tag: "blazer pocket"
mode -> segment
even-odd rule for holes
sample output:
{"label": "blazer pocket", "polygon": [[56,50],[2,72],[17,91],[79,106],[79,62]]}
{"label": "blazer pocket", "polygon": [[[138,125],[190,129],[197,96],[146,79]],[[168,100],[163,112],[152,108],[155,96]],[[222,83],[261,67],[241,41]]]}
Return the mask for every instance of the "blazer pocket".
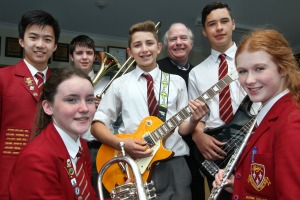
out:
{"label": "blazer pocket", "polygon": [[248,194],[253,194],[252,196],[257,198],[266,199],[271,199],[272,196],[274,196],[274,168],[273,155],[269,153],[265,153],[263,154],[255,154],[253,160],[253,161],[250,166],[249,173],[247,179],[246,189]]}

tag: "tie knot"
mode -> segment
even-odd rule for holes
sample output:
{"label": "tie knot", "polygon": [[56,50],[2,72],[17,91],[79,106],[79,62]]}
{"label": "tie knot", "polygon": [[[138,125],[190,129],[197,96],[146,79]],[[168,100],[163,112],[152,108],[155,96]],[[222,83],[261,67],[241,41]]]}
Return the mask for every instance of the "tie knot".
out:
{"label": "tie knot", "polygon": [[35,75],[35,77],[39,80],[43,80],[44,76],[45,75],[41,72],[37,72]]}
{"label": "tie knot", "polygon": [[147,81],[153,81],[152,76],[149,74],[143,74],[141,75],[147,79]]}
{"label": "tie knot", "polygon": [[83,153],[82,148],[80,147],[76,156],[77,157],[79,158],[82,157]]}
{"label": "tie knot", "polygon": [[219,57],[222,63],[225,59],[226,57],[226,54],[220,54]]}

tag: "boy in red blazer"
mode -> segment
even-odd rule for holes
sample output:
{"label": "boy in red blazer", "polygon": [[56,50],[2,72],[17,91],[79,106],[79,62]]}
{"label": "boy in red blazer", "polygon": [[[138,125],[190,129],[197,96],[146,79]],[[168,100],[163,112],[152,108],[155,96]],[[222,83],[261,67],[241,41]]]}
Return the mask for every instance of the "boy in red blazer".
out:
{"label": "boy in red blazer", "polygon": [[[26,12],[22,17],[19,23],[19,43],[24,50],[25,56],[20,62],[13,66],[10,66],[0,69],[0,156],[0,199],[8,199],[8,179],[12,168],[18,155],[23,148],[29,141],[32,135],[32,129],[36,112],[37,103],[40,97],[43,84],[50,74],[48,66],[48,61],[52,54],[56,49],[60,33],[60,29],[57,20],[52,17],[49,13],[38,10]],[[36,72],[40,72],[41,81],[35,77]]]}

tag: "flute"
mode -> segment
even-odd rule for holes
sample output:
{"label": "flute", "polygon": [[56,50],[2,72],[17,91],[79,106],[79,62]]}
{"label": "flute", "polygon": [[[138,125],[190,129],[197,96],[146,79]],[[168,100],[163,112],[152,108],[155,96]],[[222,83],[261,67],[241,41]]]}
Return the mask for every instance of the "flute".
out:
{"label": "flute", "polygon": [[231,157],[224,170],[223,180],[219,186],[215,188],[213,188],[208,199],[209,200],[217,200],[217,199],[226,183],[233,170],[247,143],[249,139],[252,134],[252,131],[255,126],[257,119],[255,115],[247,124],[248,127],[248,125],[250,126],[246,135],[240,147],[236,149],[234,153]]}

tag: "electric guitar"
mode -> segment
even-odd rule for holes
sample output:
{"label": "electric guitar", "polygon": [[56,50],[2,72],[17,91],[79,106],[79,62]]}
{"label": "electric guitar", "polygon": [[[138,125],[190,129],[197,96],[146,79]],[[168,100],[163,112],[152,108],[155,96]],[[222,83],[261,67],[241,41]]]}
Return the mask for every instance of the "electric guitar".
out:
{"label": "electric guitar", "polygon": [[209,129],[204,130],[205,133],[213,137],[222,142],[226,142],[227,143],[220,148],[227,153],[226,157],[222,160],[217,160],[213,161],[207,160],[203,157],[198,148],[194,148],[194,153],[196,161],[202,172],[206,175],[208,179],[215,180],[215,175],[219,169],[225,168],[231,156],[234,152],[236,148],[237,148],[241,145],[245,135],[248,131],[249,126],[248,123],[254,116],[250,112],[251,107],[253,103],[247,95],[243,100],[235,114],[233,119],[229,123],[224,125],[217,128]]}
{"label": "electric guitar", "polygon": [[[153,149],[153,155],[145,158],[136,159],[135,161],[138,166],[140,172],[142,176],[143,181],[146,182],[150,181],[151,177],[152,170],[157,162],[160,161],[165,160],[172,157],[174,153],[170,150],[164,148],[162,144],[162,139],[170,133],[179,125],[186,119],[191,116],[190,108],[187,106],[172,117],[163,123],[159,118],[152,116],[144,118],[138,127],[136,131],[132,134],[117,134],[116,136],[123,139],[130,138],[147,142],[147,147]],[[127,176],[126,173],[125,167],[123,163],[119,163],[111,166],[107,169],[102,178],[102,183],[110,193],[117,185],[123,185]],[[233,81],[237,79],[237,73],[236,72],[229,74],[219,81],[198,98],[196,98],[204,102],[209,100],[217,94],[218,94],[227,86]],[[99,172],[106,162],[117,156],[122,155],[120,151],[108,145],[102,144],[98,152],[96,160],[96,164],[98,172]],[[129,173],[133,174],[132,171]]]}

